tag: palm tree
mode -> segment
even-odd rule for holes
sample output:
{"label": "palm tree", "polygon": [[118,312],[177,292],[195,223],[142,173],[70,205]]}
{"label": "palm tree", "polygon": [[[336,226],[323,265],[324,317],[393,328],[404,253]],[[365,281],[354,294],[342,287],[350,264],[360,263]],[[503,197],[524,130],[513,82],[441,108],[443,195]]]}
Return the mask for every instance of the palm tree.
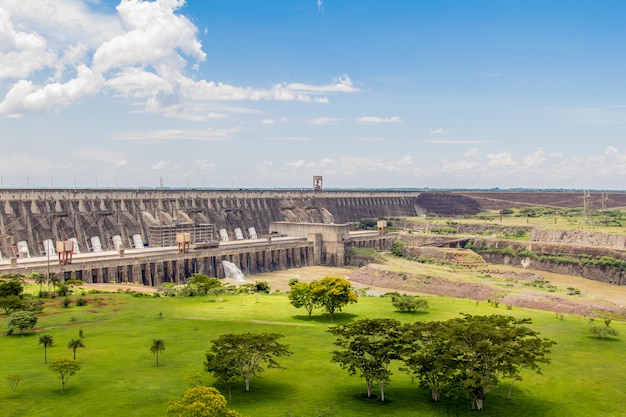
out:
{"label": "palm tree", "polygon": [[39,289],[40,295],[43,290],[43,284],[47,283],[47,278],[43,274],[32,272],[29,277],[35,281],[35,283],[39,285]]}
{"label": "palm tree", "polygon": [[85,346],[81,338],[78,339],[71,339],[68,343],[67,348],[73,350],[73,359],[76,360],[76,352],[78,348],[84,348]]}
{"label": "palm tree", "polygon": [[44,334],[39,336],[39,344],[44,346],[44,360],[46,364],[47,362],[47,347],[53,346],[54,341],[52,335],[48,335]]}
{"label": "palm tree", "polygon": [[158,362],[159,354],[159,353],[164,351],[165,349],[165,344],[163,339],[153,339],[153,341],[150,349],[152,353],[156,355],[156,364],[158,367],[159,361]]}
{"label": "palm tree", "polygon": [[60,281],[60,279],[55,275],[50,275],[47,279],[48,289],[50,284],[54,285],[53,286],[53,288],[56,292],[56,288]]}

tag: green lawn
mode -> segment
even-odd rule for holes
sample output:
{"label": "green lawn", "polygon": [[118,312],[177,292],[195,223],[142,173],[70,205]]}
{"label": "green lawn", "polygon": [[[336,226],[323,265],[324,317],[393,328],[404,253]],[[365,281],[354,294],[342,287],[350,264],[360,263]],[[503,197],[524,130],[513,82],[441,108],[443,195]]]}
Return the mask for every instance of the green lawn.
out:
{"label": "green lawn", "polygon": [[[392,383],[386,388],[387,401],[383,404],[362,398],[366,388],[358,377],[352,377],[330,361],[334,338],[326,330],[330,324],[327,315],[318,310],[308,319],[305,311],[293,309],[285,295],[227,296],[220,302],[208,297],[180,298],[136,298],[124,293],[88,295],[89,306],[61,308],[57,299],[39,317],[36,331],[24,335],[0,336],[0,378],[0,416],[95,416],[164,416],[168,399],[183,393],[188,386],[186,380],[192,374],[201,373],[205,384],[213,384],[212,376],[203,371],[203,358],[211,340],[222,333],[256,331],[279,332],[285,335],[283,342],[289,344],[293,355],[282,360],[285,370],[271,369],[251,381],[251,392],[245,394],[242,383],[235,386],[229,406],[247,416],[277,417],[324,416],[458,416],[475,415],[465,400],[444,399],[439,405],[430,402],[430,393],[421,390],[403,373],[395,371]],[[623,365],[625,346],[622,339],[604,341],[590,338],[588,319],[571,315],[559,321],[555,314],[518,308],[508,310],[469,300],[431,296],[429,313],[412,315],[395,312],[389,298],[364,298],[337,314],[335,324],[368,317],[391,317],[402,321],[448,319],[462,312],[474,314],[508,314],[518,317],[531,317],[537,330],[559,343],[553,348],[552,363],[544,367],[544,375],[523,374],[524,379],[516,383],[511,401],[505,400],[508,384],[503,384],[488,396],[482,416],[626,416],[626,376]],[[48,349],[48,358],[71,357],[72,353],[66,346],[69,340],[78,337],[79,329],[83,329],[86,347],[76,353],[84,369],[71,377],[64,393],[60,393],[60,380],[44,365],[43,347],[38,344],[39,335],[45,333],[54,336],[55,346]],[[164,338],[166,347],[156,367],[150,348],[153,338]],[[23,378],[14,396],[4,378],[11,373],[23,373]],[[626,335],[625,323],[612,323],[622,335]],[[6,329],[6,316],[0,316],[0,328]]]}

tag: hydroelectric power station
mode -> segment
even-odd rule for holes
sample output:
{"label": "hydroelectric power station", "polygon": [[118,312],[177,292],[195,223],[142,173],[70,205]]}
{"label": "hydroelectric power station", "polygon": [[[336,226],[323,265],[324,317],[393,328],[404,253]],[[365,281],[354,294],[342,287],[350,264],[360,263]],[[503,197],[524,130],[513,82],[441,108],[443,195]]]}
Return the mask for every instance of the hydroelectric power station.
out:
{"label": "hydroelectric power station", "polygon": [[[131,282],[154,286],[166,282],[182,283],[195,272],[224,278],[223,261],[233,262],[245,275],[311,265],[344,266],[346,250],[354,246],[365,246],[383,249],[390,247],[393,237],[375,232],[350,232],[349,223],[369,219],[416,216],[448,209],[456,203],[441,204],[435,194],[410,191],[328,191],[318,188],[311,190],[155,190],[103,189],[0,189],[0,273],[36,272],[54,274],[65,279],[79,279],[85,282]],[[457,204],[461,210],[475,210],[460,194]]]}

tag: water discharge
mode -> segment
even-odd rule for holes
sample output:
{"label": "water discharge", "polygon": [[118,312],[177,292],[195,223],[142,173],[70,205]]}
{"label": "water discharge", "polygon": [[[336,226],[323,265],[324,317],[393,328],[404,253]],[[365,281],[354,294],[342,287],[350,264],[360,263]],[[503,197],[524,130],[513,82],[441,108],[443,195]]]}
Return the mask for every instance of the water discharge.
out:
{"label": "water discharge", "polygon": [[236,279],[234,280],[240,281],[244,281],[244,275],[242,271],[234,264],[228,261],[224,260],[223,259],[222,263],[225,275],[225,278]]}

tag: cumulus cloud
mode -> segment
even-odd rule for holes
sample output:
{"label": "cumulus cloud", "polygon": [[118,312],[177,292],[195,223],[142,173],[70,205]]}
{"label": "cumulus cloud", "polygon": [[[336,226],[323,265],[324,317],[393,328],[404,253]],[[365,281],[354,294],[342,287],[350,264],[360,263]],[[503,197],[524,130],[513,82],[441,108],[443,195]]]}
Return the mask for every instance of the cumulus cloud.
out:
{"label": "cumulus cloud", "polygon": [[5,78],[13,78],[26,77],[31,73],[47,66],[53,65],[55,60],[55,54],[48,50],[46,41],[43,37],[36,33],[16,30],[7,11],[0,8],[0,63],[0,79]]}
{"label": "cumulus cloud", "polygon": [[[121,0],[114,14],[99,14],[90,10],[85,3],[78,0],[33,0],[21,2],[6,0],[0,12],[0,81],[11,82],[0,105],[0,114],[16,117],[26,113],[48,112],[91,96],[105,93],[143,107],[145,111],[194,120],[205,120],[224,115],[207,110],[217,101],[266,100],[327,103],[330,94],[359,92],[348,75],[340,75],[324,86],[304,83],[278,83],[266,88],[232,85],[190,76],[206,58],[195,24],[181,13],[186,0]],[[41,73],[48,73],[48,80],[42,84]]]}
{"label": "cumulus cloud", "polygon": [[365,124],[369,124],[392,123],[397,123],[401,122],[401,118],[397,116],[386,118],[375,116],[365,116],[357,119],[359,123]]}
{"label": "cumulus cloud", "polygon": [[17,83],[9,90],[4,99],[0,104],[0,114],[5,114],[12,117],[18,117],[24,113],[43,112],[53,109],[58,106],[67,106],[78,100],[94,95],[104,83],[103,77],[95,73],[85,66],[82,65],[77,68],[77,74],[75,78],[63,83],[50,83],[43,85],[35,85],[32,81],[26,80],[21,80]]}

